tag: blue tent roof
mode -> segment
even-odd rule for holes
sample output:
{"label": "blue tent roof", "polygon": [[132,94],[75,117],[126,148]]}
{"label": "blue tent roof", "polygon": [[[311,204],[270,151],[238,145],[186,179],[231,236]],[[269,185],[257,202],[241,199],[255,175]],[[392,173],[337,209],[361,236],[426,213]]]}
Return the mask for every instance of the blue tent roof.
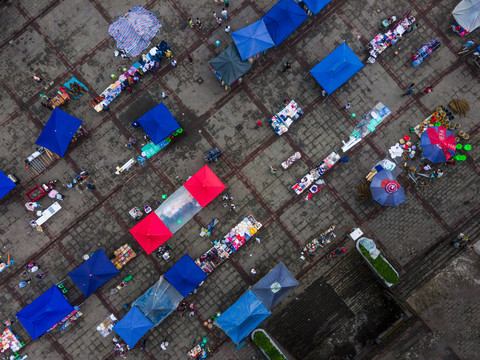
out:
{"label": "blue tent roof", "polygon": [[161,103],[149,111],[137,120],[154,143],[157,144],[159,143],[174,132],[180,128],[180,126],[165,105]]}
{"label": "blue tent roof", "polygon": [[185,297],[189,295],[207,276],[201,269],[192,259],[188,254],[186,254],[176,262],[169,271],[165,273],[164,277],[181,295]]}
{"label": "blue tent roof", "polygon": [[34,340],[49,330],[54,325],[74,310],[73,306],[71,305],[56,286],[53,286],[16,314],[17,318],[21,322],[23,326]]}
{"label": "blue tent roof", "polygon": [[309,17],[296,2],[292,0],[279,0],[263,17],[263,19],[270,35],[276,46],[278,46],[282,42],[296,29]]}
{"label": "blue tent roof", "polygon": [[268,31],[263,19],[260,20],[232,33],[231,35],[242,59],[245,60],[252,56],[257,54],[276,45],[275,44]]}
{"label": "blue tent roof", "polygon": [[68,275],[76,284],[80,289],[86,298],[94,292],[101,286],[120,272],[113,264],[102,249],[97,250],[90,258],[68,274]]}
{"label": "blue tent roof", "polygon": [[132,306],[136,306],[155,326],[159,324],[175,310],[183,299],[183,296],[171,285],[162,276],[159,281],[136,300],[133,302]]}
{"label": "blue tent roof", "polygon": [[115,331],[127,344],[131,348],[135,346],[135,345],[146,332],[154,326],[150,321],[150,320],[145,317],[137,307],[133,306],[129,312],[113,327],[113,331]]}
{"label": "blue tent roof", "polygon": [[74,135],[82,123],[82,120],[76,118],[66,113],[58,108],[55,108],[53,112],[45,126],[36,142],[36,144],[48,149],[60,156],[63,157]]}
{"label": "blue tent roof", "polygon": [[254,293],[250,290],[236,301],[233,305],[224,312],[221,316],[216,319],[217,324],[222,328],[233,341],[237,344],[251,332],[265,319],[271,314]]}
{"label": "blue tent roof", "polygon": [[350,49],[346,43],[343,43],[312,69],[310,72],[319,84],[330,94],[343,84],[362,68],[364,65],[351,49]]}
{"label": "blue tent roof", "polygon": [[303,1],[308,7],[310,11],[316,15],[317,14],[329,3],[332,1],[330,0],[303,0]]}
{"label": "blue tent roof", "polygon": [[2,198],[16,186],[16,184],[11,180],[0,170],[0,199]]}
{"label": "blue tent roof", "polygon": [[280,263],[271,270],[271,271],[256,283],[252,288],[252,290],[256,296],[260,299],[267,309],[271,310],[278,303],[295,287],[299,284],[299,283],[289,271],[283,263]]}

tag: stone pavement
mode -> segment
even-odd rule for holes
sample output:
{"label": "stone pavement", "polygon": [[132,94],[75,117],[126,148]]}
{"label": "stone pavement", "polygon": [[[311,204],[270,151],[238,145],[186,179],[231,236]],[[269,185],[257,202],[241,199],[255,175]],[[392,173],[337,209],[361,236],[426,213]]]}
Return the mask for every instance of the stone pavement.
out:
{"label": "stone pavement", "polygon": [[[148,348],[142,352],[138,346],[129,352],[128,359],[181,359],[202,337],[208,337],[213,359],[261,359],[262,355],[250,340],[239,350],[221,329],[207,330],[201,323],[216,313],[224,311],[256,281],[281,260],[302,284],[274,310],[271,318],[262,324],[299,358],[363,356],[370,352],[380,358],[478,358],[478,346],[471,340],[478,330],[466,320],[479,318],[479,309],[472,301],[476,295],[470,291],[478,277],[478,259],[474,253],[447,251],[448,243],[479,214],[480,159],[478,113],[480,109],[477,90],[480,73],[469,57],[459,57],[457,53],[475,34],[462,38],[450,31],[451,12],[459,0],[399,0],[373,1],[333,0],[318,16],[308,18],[288,39],[259,58],[240,86],[226,92],[211,72],[207,64],[233,41],[214,21],[211,11],[222,11],[212,0],[116,0],[10,1],[0,4],[0,170],[19,176],[22,183],[0,202],[0,241],[2,261],[10,253],[16,263],[0,274],[0,312],[7,320],[52,285],[64,280],[68,300],[81,306],[84,316],[65,331],[55,331],[33,341],[18,321],[11,327],[27,345],[21,352],[34,359],[99,359],[113,356],[111,337],[102,338],[95,328],[108,314],[125,315],[124,304],[129,304],[151,287],[185,252],[196,258],[209,248],[212,240],[225,234],[246,215],[252,214],[265,225],[259,234],[262,243],[249,242],[216,270],[188,300],[199,309],[194,318],[171,316],[144,336]],[[386,156],[388,148],[440,105],[445,105],[454,97],[467,98],[472,109],[467,117],[456,116],[473,147],[466,160],[444,170],[446,175],[424,189],[415,186],[404,173],[397,178],[406,191],[406,202],[395,208],[385,208],[372,201],[356,202],[357,187],[374,164]],[[172,256],[168,261],[143,253],[128,231],[135,223],[127,213],[134,206],[152,205],[164,194],[170,195],[204,164],[203,154],[217,146],[225,155],[211,167],[227,186],[226,192],[235,198],[236,212],[225,209],[217,198],[171,238]],[[107,31],[114,18],[137,4],[157,12],[163,27],[153,42],[168,41],[180,66],[174,69],[166,62],[154,75],[146,75],[130,94],[122,94],[112,102],[109,112],[96,113],[88,103],[111,83],[110,74],[118,74],[134,61],[113,57],[116,44]],[[364,45],[379,32],[380,21],[411,9],[421,28],[407,35],[392,49],[385,51],[375,64],[369,64],[325,100],[320,87],[307,72],[344,40],[364,63],[368,57]],[[83,120],[88,136],[69,147],[66,155],[35,177],[24,168],[24,159],[37,148],[34,143],[51,112],[39,105],[39,93],[51,95],[73,75],[91,91],[78,99],[69,101],[62,109]],[[324,177],[327,185],[307,203],[293,192],[290,187],[333,150],[338,150],[357,122],[348,115],[354,111],[358,118],[381,100],[393,113],[365,140],[348,152],[350,163],[336,165]],[[138,155],[143,142],[143,131],[131,128],[130,123],[163,101],[185,131],[172,144],[147,161],[145,169],[137,165],[120,176],[114,175],[115,167]],[[87,300],[66,274],[82,262],[82,255],[103,248],[109,256],[124,243],[131,243],[140,255]],[[376,243],[400,274],[400,285],[386,293],[346,237],[347,229],[359,225]],[[61,211],[45,224],[43,232],[34,231],[27,223],[35,216],[24,209],[24,193],[36,185],[58,178],[57,189],[66,196]],[[274,0],[230,0],[228,23],[234,31],[256,21],[275,4]],[[266,121],[279,109],[284,99],[295,99],[305,112],[281,138],[274,133]],[[300,247],[333,224],[337,225],[334,243],[301,261]],[[389,299],[396,298],[410,318],[404,331],[395,332],[392,340],[378,347],[371,342],[398,317],[399,309]],[[82,192],[66,188],[67,181],[86,168],[94,178],[96,189]],[[435,36],[443,45],[416,69],[408,58]],[[34,278],[29,286],[19,289],[15,285],[29,277],[24,268],[31,261],[37,262],[48,275],[42,280]],[[301,350],[282,329],[284,319],[299,336],[312,336]],[[215,217],[220,220],[209,239],[198,237],[201,228]],[[348,255],[329,262],[324,255],[338,246],[346,246]],[[279,164],[297,150],[304,157],[286,171]],[[117,295],[109,291],[130,273],[135,278]],[[189,29],[187,18],[202,18],[203,28]],[[417,86],[412,96],[400,97],[413,81]],[[161,351],[160,344],[165,337],[171,342],[167,352]],[[132,150],[125,146],[130,136],[138,139]],[[45,78],[41,84],[31,80],[34,72]],[[292,62],[292,70],[281,72],[284,61]],[[53,202],[46,197],[40,201],[45,208]],[[434,92],[425,95],[422,90],[430,84]],[[317,313],[315,301],[327,306]],[[353,104],[349,112],[342,109],[346,102]],[[258,269],[257,277],[250,276],[251,267]],[[269,165],[279,169],[275,175],[270,174]],[[455,292],[462,292],[462,301],[456,301]],[[443,326],[453,323],[458,332]],[[161,91],[170,95],[162,101]]]}

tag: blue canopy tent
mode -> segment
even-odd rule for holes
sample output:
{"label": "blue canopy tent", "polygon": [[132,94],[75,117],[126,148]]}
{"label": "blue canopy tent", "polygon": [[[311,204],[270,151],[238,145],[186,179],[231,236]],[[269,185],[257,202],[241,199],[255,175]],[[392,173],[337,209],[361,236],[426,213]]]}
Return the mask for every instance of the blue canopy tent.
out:
{"label": "blue canopy tent", "polygon": [[71,305],[56,286],[53,286],[16,314],[16,316],[26,330],[34,340],[49,330],[53,326],[74,310],[73,306]]}
{"label": "blue canopy tent", "polygon": [[55,108],[49,119],[36,142],[36,144],[48,149],[61,157],[63,157],[72,139],[82,123],[82,120],[76,118],[66,113],[58,108]]}
{"label": "blue canopy tent", "polygon": [[76,284],[80,289],[86,298],[94,292],[101,286],[120,272],[113,264],[109,258],[108,258],[103,249],[100,249],[93,254],[90,258],[68,274],[68,275]]}
{"label": "blue canopy tent", "polygon": [[113,327],[113,331],[115,331],[127,344],[132,349],[135,345],[146,332],[153,327],[153,325],[148,318],[145,317],[137,307],[133,306],[129,312]]}
{"label": "blue canopy tent", "polygon": [[267,309],[271,310],[278,303],[292,290],[296,287],[299,283],[289,271],[283,263],[280,263],[271,270],[271,271],[256,283],[252,288],[253,293],[260,299]]}
{"label": "blue canopy tent", "polygon": [[162,277],[161,277],[159,281],[136,300],[133,302],[132,306],[136,306],[155,326],[159,324],[175,310],[183,299],[183,296],[171,285]]}
{"label": "blue canopy tent", "polygon": [[205,280],[207,276],[201,269],[192,259],[188,254],[186,254],[176,262],[169,271],[166,272],[164,276],[167,281],[184,297],[188,296],[201,282]]}
{"label": "blue canopy tent", "polygon": [[304,0],[302,1],[306,4],[310,11],[316,15],[329,3],[332,1],[330,0]]}
{"label": "blue canopy tent", "polygon": [[312,69],[310,72],[319,84],[325,89],[328,94],[332,93],[361,69],[364,65],[351,49],[350,49],[346,43],[343,43]]}
{"label": "blue canopy tent", "polygon": [[308,16],[296,2],[292,0],[280,0],[262,17],[269,33],[276,46],[280,45],[284,40],[308,18]]}
{"label": "blue canopy tent", "polygon": [[263,19],[260,20],[232,33],[231,35],[240,55],[242,60],[246,60],[250,57],[255,55],[276,45],[275,44],[270,35]]}
{"label": "blue canopy tent", "polygon": [[155,144],[159,143],[181,127],[180,126],[165,105],[161,103],[149,111],[141,117],[137,121],[142,127],[154,143]]}
{"label": "blue canopy tent", "polygon": [[0,170],[0,199],[2,198],[16,186],[16,184],[11,180]]}
{"label": "blue canopy tent", "polygon": [[219,317],[215,321],[237,345],[240,342],[272,313],[268,310],[251,290],[250,290],[241,297]]}

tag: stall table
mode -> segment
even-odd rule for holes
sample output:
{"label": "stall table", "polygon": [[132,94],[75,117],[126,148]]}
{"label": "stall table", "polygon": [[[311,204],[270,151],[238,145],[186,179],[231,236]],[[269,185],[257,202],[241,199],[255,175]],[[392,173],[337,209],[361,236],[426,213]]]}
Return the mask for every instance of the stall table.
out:
{"label": "stall table", "polygon": [[214,242],[214,246],[203,255],[195,260],[196,264],[208,275],[220,264],[224,261],[254,235],[263,226],[251,214],[245,218],[227,234],[220,240]]}
{"label": "stall table", "polygon": [[135,251],[133,250],[129,244],[125,244],[116,250],[114,252],[115,257],[111,260],[114,265],[115,265],[117,269],[121,269],[124,266],[130,261],[137,255]]}
{"label": "stall table", "polygon": [[269,120],[269,122],[272,127],[279,136],[288,131],[288,129],[292,123],[300,117],[303,113],[302,109],[298,105],[293,99],[284,108]]}
{"label": "stall table", "polygon": [[300,194],[308,188],[313,182],[317,180],[337,162],[340,160],[340,155],[335,151],[334,151],[326,157],[320,164],[313,169],[307,174],[298,182],[292,187],[296,194]]}
{"label": "stall table", "polygon": [[6,328],[0,335],[2,346],[0,349],[0,354],[5,352],[6,350],[10,349],[14,352],[16,352],[21,349],[24,345],[22,342],[20,342],[16,335],[14,335],[10,328]]}
{"label": "stall table", "polygon": [[119,320],[115,317],[116,316],[112,314],[105,318],[106,319],[102,321],[102,323],[98,325],[96,329],[97,329],[104,338],[108,336],[112,331],[113,328],[118,321]]}
{"label": "stall table", "polygon": [[56,202],[49,207],[45,210],[43,211],[42,216],[35,220],[35,225],[40,226],[43,224],[50,218],[60,210],[61,208],[60,203]]}
{"label": "stall table", "polygon": [[294,154],[284,161],[283,161],[281,165],[285,170],[292,166],[297,160],[301,159],[302,156],[300,152],[295,152]]}

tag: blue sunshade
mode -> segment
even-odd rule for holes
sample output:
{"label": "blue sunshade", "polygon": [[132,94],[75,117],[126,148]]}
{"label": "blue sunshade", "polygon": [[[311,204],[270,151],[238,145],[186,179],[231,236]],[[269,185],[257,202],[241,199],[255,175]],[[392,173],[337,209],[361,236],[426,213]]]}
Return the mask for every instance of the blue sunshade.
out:
{"label": "blue sunshade", "polygon": [[180,126],[165,105],[161,103],[138,119],[138,122],[142,127],[154,143],[158,144],[174,132],[180,128]]}
{"label": "blue sunshade", "polygon": [[76,118],[66,113],[58,108],[55,108],[53,112],[45,126],[36,142],[36,144],[46,148],[58,155],[63,157],[70,143],[76,132],[82,123],[82,120]]}
{"label": "blue sunshade", "polygon": [[276,46],[280,45],[284,40],[306,20],[308,16],[296,2],[292,0],[280,0],[262,17],[269,33]]}
{"label": "blue sunshade", "polygon": [[312,13],[317,14],[329,3],[332,1],[330,0],[303,0]]}
{"label": "blue sunshade", "polygon": [[90,258],[68,274],[68,275],[76,284],[80,289],[86,298],[94,292],[101,286],[120,272],[106,255],[102,248],[95,252]]}
{"label": "blue sunshade", "polygon": [[350,49],[346,43],[343,43],[312,69],[310,72],[319,84],[330,94],[337,89],[361,69],[364,65],[351,49]]}
{"label": "blue sunshade", "polygon": [[73,306],[71,305],[56,286],[53,286],[16,314],[17,317],[27,331],[34,340],[49,330],[53,326],[74,310]]}
{"label": "blue sunshade", "polygon": [[164,278],[181,294],[185,297],[189,295],[207,276],[201,269],[192,259],[188,254],[186,254],[176,262],[169,271],[165,273]]}
{"label": "blue sunshade", "polygon": [[268,31],[263,19],[260,20],[232,33],[231,36],[238,50],[242,60],[246,60],[250,57],[255,55],[276,45],[275,44]]}
{"label": "blue sunshade", "polygon": [[135,346],[135,345],[146,332],[154,326],[140,311],[137,307],[133,306],[129,312],[113,327],[113,331],[115,331],[127,344],[131,348]]}
{"label": "blue sunshade", "polygon": [[16,186],[14,182],[7,177],[1,170],[0,173],[0,199],[2,198]]}

